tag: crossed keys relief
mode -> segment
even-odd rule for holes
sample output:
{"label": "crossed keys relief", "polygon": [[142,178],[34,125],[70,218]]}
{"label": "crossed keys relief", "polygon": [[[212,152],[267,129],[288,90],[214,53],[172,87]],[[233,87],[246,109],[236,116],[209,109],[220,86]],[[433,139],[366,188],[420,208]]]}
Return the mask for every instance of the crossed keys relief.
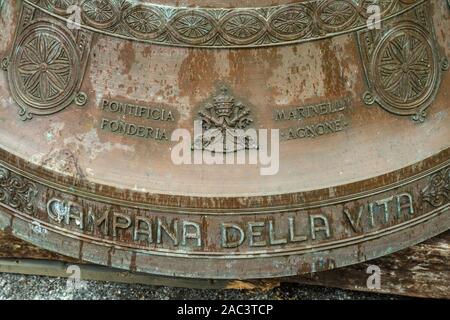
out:
{"label": "crossed keys relief", "polygon": [[195,132],[194,144],[192,148],[198,150],[207,150],[213,152],[218,152],[229,153],[247,149],[258,149],[256,130],[250,130],[249,126],[253,123],[250,110],[241,102],[236,100],[230,93],[227,87],[223,86],[218,94],[213,98],[211,102],[205,104],[199,113],[201,125],[201,133]]}

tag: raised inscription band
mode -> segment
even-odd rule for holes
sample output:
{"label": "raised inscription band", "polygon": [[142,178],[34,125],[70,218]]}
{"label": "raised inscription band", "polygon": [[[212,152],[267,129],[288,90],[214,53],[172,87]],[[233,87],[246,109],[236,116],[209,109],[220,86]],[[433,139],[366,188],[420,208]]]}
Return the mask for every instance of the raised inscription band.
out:
{"label": "raised inscription band", "polygon": [[[348,194],[340,198],[331,198],[328,202],[279,208],[275,210],[256,208],[257,212],[235,210],[234,214],[217,212],[192,211],[188,214],[169,207],[154,207],[138,203],[121,203],[112,198],[100,199],[98,194],[86,192],[65,186],[58,182],[36,179],[29,172],[18,169],[3,161],[0,167],[0,226],[2,230],[11,230],[15,236],[50,250],[82,260],[110,266],[171,276],[213,278],[259,278],[260,266],[276,265],[262,277],[290,276],[296,274],[330,269],[385,255],[447,230],[450,226],[450,164],[448,160],[440,163],[450,149],[422,163],[420,174],[416,166],[392,173],[391,177],[412,174],[381,189],[368,190],[363,194]],[[176,264],[179,259],[190,259],[189,263]],[[378,246],[387,239],[390,244],[386,247]],[[364,257],[358,253],[364,246]],[[351,184],[342,189],[352,190]],[[299,198],[305,198],[308,194],[300,194]]]}
{"label": "raised inscription band", "polygon": [[[67,0],[63,1],[45,0],[23,0],[53,16],[73,23],[73,10],[67,10],[72,5],[81,5],[81,27],[95,32],[122,38],[164,45],[191,47],[219,48],[263,47],[298,43],[321,39],[372,27],[376,21],[369,19],[368,7],[379,2],[374,0],[338,0],[328,1],[318,0],[266,7],[242,8],[220,8],[174,7],[127,0],[118,2],[111,0]],[[428,0],[393,0],[391,1],[379,1],[381,21],[386,21],[405,13]]]}

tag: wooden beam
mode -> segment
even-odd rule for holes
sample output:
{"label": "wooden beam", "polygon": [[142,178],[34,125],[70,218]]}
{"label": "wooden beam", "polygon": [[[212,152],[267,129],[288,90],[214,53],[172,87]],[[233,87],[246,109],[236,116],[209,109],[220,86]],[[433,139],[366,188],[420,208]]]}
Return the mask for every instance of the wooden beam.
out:
{"label": "wooden beam", "polygon": [[[83,279],[173,286],[199,288],[255,289],[268,290],[284,282],[324,286],[359,291],[392,294],[414,297],[439,298],[450,299],[450,231],[423,243],[384,257],[369,262],[325,272],[288,278],[251,281],[222,281],[196,280],[155,276],[84,264],[75,259],[52,253],[29,244],[0,230],[0,272],[6,272],[55,276],[69,276],[65,272],[67,265],[76,263],[81,265]],[[381,288],[377,290],[368,289],[366,283],[369,276],[366,271],[371,264],[379,267],[381,271]]]}

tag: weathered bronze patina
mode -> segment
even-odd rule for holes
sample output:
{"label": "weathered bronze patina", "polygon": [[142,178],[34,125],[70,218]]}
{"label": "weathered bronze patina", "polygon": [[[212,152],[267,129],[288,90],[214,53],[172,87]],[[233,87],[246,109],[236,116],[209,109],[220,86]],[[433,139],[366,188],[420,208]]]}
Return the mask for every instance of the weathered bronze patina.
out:
{"label": "weathered bronze patina", "polygon": [[[450,106],[449,102],[450,6],[442,0],[409,0],[379,1],[360,0],[306,1],[282,0],[159,0],[147,1],[113,0],[20,0],[4,2],[0,13],[0,53],[1,59],[0,91],[0,228],[43,248],[84,261],[167,276],[222,279],[280,277],[331,269],[383,256],[422,241],[450,229]],[[269,138],[279,129],[279,162],[274,158],[277,148],[271,144],[272,164],[259,157],[257,163],[208,165],[208,160],[241,153],[265,155],[263,133]],[[215,129],[220,133],[259,129],[258,137],[233,138],[222,152],[216,152],[215,143],[228,141],[197,131],[196,122],[202,130]],[[177,129],[185,129],[192,137],[188,150],[201,158],[178,162],[172,156],[179,145]],[[374,20],[368,7],[379,2],[382,21]]]}

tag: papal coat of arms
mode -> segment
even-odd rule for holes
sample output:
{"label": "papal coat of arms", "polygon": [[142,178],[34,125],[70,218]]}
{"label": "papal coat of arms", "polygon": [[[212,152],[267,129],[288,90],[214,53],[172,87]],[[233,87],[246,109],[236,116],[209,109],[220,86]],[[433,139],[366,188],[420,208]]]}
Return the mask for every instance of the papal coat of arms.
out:
{"label": "papal coat of arms", "polygon": [[218,94],[213,98],[211,102],[206,103],[199,113],[202,131],[200,135],[196,135],[194,140],[193,149],[227,153],[248,149],[258,149],[256,130],[250,127],[253,122],[250,110],[241,102],[236,100],[227,87],[223,86]]}

